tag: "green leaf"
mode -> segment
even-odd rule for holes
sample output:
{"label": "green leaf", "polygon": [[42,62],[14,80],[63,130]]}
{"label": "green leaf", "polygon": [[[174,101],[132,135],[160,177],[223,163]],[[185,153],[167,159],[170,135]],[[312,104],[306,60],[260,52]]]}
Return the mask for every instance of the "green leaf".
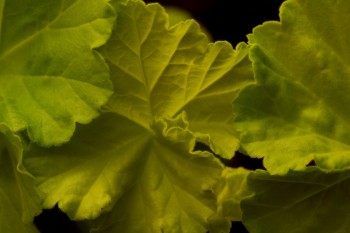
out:
{"label": "green leaf", "polygon": [[[108,43],[100,50],[110,66],[115,89],[114,94],[104,109],[104,113],[89,125],[79,126],[70,142],[58,148],[41,148],[33,145],[28,154],[25,165],[38,178],[38,187],[44,194],[44,208],[51,208],[58,202],[59,207],[73,219],[77,220],[99,218],[90,224],[96,224],[102,232],[144,233],[149,232],[197,233],[210,231],[214,233],[229,232],[230,221],[217,213],[218,204],[215,189],[222,177],[223,165],[212,153],[204,151],[193,151],[197,141],[209,142],[216,151],[222,151],[227,157],[232,156],[236,145],[230,148],[224,143],[237,144],[237,139],[232,124],[231,102],[240,88],[253,80],[247,56],[247,48],[245,44],[240,44],[235,52],[226,41],[208,45],[207,39],[194,21],[188,21],[169,28],[167,16],[162,8],[157,4],[146,5],[140,1],[130,1],[125,5],[118,5],[118,22]],[[193,131],[200,128],[203,124],[203,130]]]}
{"label": "green leaf", "polygon": [[24,168],[22,163],[23,149],[20,138],[14,134],[4,125],[0,124],[0,204],[1,202],[0,211],[0,232],[17,233],[39,233],[32,223],[34,216],[41,212],[41,208],[39,196],[34,187],[34,179]]}
{"label": "green leaf", "polygon": [[326,173],[315,167],[309,167],[304,172],[296,171],[291,171],[284,176],[270,175],[264,171],[257,171],[251,174],[248,178],[248,186],[255,194],[252,198],[244,200],[241,205],[243,212],[243,222],[250,233],[277,233],[282,232],[305,233],[316,232],[320,233],[339,232],[350,232],[350,204],[348,198],[350,194],[350,171]]}
{"label": "green leaf", "polygon": [[243,168],[235,168],[225,167],[222,173],[222,178],[220,182],[216,188],[216,192],[218,196],[218,210],[219,214],[228,218],[232,221],[242,221],[242,213],[240,205],[242,200],[254,194],[248,189],[247,184],[247,177],[252,172]]}
{"label": "green leaf", "polygon": [[110,206],[118,198],[123,194],[124,190],[133,185],[138,176],[137,172],[142,170],[143,165],[147,159],[146,155],[142,156],[142,151],[147,152],[151,137],[148,132],[123,117],[112,114],[103,114],[98,119],[85,126],[78,125],[75,135],[72,138],[70,142],[60,147],[48,148],[42,148],[33,145],[26,156],[25,165],[36,176],[39,185],[38,187],[44,194],[44,208],[51,208],[58,202],[60,208],[67,213],[73,219],[88,219],[97,217],[106,206]]}
{"label": "green leaf", "polygon": [[303,169],[313,159],[321,168],[329,170],[345,169],[350,167],[350,109],[348,105],[350,98],[348,94],[350,88],[349,69],[350,47],[348,42],[350,17],[347,10],[350,6],[349,2],[344,0],[336,1],[327,0],[316,1],[288,0],[281,6],[281,22],[269,22],[255,28],[249,39],[252,46],[250,57],[252,58],[257,83],[244,89],[234,103],[234,110],[237,114],[236,125],[241,132],[242,150],[254,157],[264,157],[264,165],[272,173],[284,174],[290,169]]}
{"label": "green leaf", "polygon": [[222,165],[211,153],[202,151],[193,152],[196,138],[188,129],[188,123],[182,114],[174,119],[163,119],[155,122],[154,129],[158,137],[152,141],[144,151],[142,156],[146,157],[140,170],[135,175],[134,185],[130,189],[126,190],[123,196],[118,200],[110,213],[103,215],[93,223],[99,232],[151,232],[205,232],[210,229],[214,232],[229,232],[230,224],[226,219],[216,214],[216,198],[213,190],[219,179],[222,169]]}
{"label": "green leaf", "polygon": [[0,120],[15,131],[27,129],[30,138],[41,145],[47,146],[61,144],[69,140],[74,131],[75,122],[87,123],[97,116],[100,106],[106,102],[112,93],[112,85],[109,79],[108,68],[99,54],[93,49],[102,45],[110,36],[115,14],[113,8],[107,4],[107,0],[40,0],[36,1],[24,0],[1,0],[0,5],[0,67]]}
{"label": "green leaf", "polygon": [[[169,17],[169,25],[172,26],[182,22],[183,21],[193,19],[195,19],[195,17],[188,11],[183,8],[181,8],[174,6],[168,5],[170,6],[163,6],[165,9]],[[205,25],[201,24],[200,26],[203,33],[205,33],[208,38],[209,41],[213,41],[212,37],[208,29],[203,26]]]}
{"label": "green leaf", "polygon": [[[58,148],[45,148],[35,147],[30,150],[26,160],[26,166],[38,178],[39,188],[44,194],[44,208],[51,208],[58,202],[60,208],[64,211],[73,219],[78,220],[95,218],[103,212],[113,209],[107,216],[108,220],[105,227],[115,231],[132,232],[156,232],[162,229],[171,229],[175,232],[204,232],[209,226],[208,218],[216,215],[216,198],[213,192],[214,186],[219,180],[222,169],[221,163],[209,152],[193,152],[196,138],[188,129],[188,123],[182,114],[177,119],[165,119],[157,121],[153,126],[157,137],[150,132],[122,116],[112,113],[106,113],[88,125],[79,127],[70,142]],[[228,230],[229,226],[225,219],[220,219]]]}
{"label": "green leaf", "polygon": [[168,19],[163,9],[156,4],[150,4],[146,7],[139,2],[129,1],[127,5],[118,12],[118,23],[112,37],[100,51],[110,65],[115,89],[115,93],[106,108],[108,111],[117,112],[148,129],[154,118],[173,117],[183,111],[187,112],[191,130],[197,133],[210,134],[211,147],[217,153],[226,158],[231,158],[239,146],[238,135],[233,124],[232,101],[240,89],[253,81],[251,64],[247,57],[248,49],[244,43],[239,44],[235,52],[228,42],[208,43],[206,36],[201,32],[198,24],[191,20],[183,22],[172,27],[168,28]]}

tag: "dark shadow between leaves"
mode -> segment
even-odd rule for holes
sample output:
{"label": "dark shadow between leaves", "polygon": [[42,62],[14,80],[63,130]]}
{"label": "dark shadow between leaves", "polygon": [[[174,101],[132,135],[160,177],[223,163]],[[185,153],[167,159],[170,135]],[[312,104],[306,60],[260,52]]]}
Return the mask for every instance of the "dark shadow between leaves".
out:
{"label": "dark shadow between leaves", "polygon": [[263,159],[261,158],[252,158],[249,156],[237,151],[232,159],[226,165],[233,168],[243,167],[249,170],[254,170],[261,169],[266,170],[264,166],[263,165]]}
{"label": "dark shadow between leaves", "polygon": [[54,208],[50,209],[46,209],[39,215],[35,217],[34,222],[35,225],[41,233],[81,233],[81,232],[78,227],[76,222],[70,220],[68,216],[59,209],[57,205]]}
{"label": "dark shadow between leaves", "polygon": [[311,160],[307,166],[308,167],[313,166],[317,166],[314,160],[312,160],[312,162]]}
{"label": "dark shadow between leaves", "polygon": [[232,225],[230,233],[249,233],[247,229],[245,227],[241,221],[236,221],[232,222]]}
{"label": "dark shadow between leaves", "polygon": [[233,158],[229,160],[221,158],[221,157],[217,155],[211,150],[209,146],[205,144],[200,142],[196,142],[194,149],[194,151],[208,151],[212,153],[223,162],[226,166],[234,168],[242,167],[251,170],[261,169],[266,170],[263,165],[263,159],[261,158],[252,158],[242,153],[237,151],[233,157]]}

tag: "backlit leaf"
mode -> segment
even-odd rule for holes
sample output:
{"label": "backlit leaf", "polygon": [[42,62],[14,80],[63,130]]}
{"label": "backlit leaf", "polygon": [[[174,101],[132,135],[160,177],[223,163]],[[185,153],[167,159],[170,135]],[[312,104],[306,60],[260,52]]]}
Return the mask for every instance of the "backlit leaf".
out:
{"label": "backlit leaf", "polygon": [[239,146],[238,135],[233,124],[232,102],[238,91],[253,80],[250,62],[247,57],[248,49],[244,43],[239,44],[235,52],[229,43],[225,42],[208,43],[206,36],[201,32],[198,24],[191,20],[183,22],[169,28],[167,16],[162,8],[155,4],[151,4],[146,7],[138,2],[130,1],[128,5],[118,12],[118,24],[110,40],[100,51],[106,59],[111,68],[115,90],[114,94],[106,109],[122,115],[148,129],[153,119],[163,117],[174,116],[186,110],[192,131],[210,135],[212,149],[225,158],[231,158]]}
{"label": "backlit leaf", "polygon": [[106,0],[33,0],[1,0],[0,5],[0,121],[15,131],[26,129],[31,139],[41,145],[47,146],[61,144],[69,140],[74,131],[75,122],[86,123],[98,116],[99,107],[107,101],[112,92],[112,85],[109,79],[108,68],[99,54],[93,49],[102,45],[109,37],[114,20],[114,12],[112,7],[108,5]]}
{"label": "backlit leaf", "polygon": [[210,45],[195,21],[187,21],[169,28],[167,16],[162,8],[157,4],[146,5],[141,1],[130,1],[125,5],[118,6],[118,20],[110,40],[100,50],[110,67],[112,80],[115,87],[115,92],[106,106],[103,115],[88,125],[80,126],[70,142],[60,147],[44,149],[33,145],[27,157],[26,166],[38,179],[38,189],[45,193],[44,207],[51,208],[56,204],[73,219],[90,219],[101,216],[92,223],[102,232],[146,233],[161,232],[184,233],[229,232],[230,221],[218,213],[218,202],[215,189],[222,178],[223,165],[212,153],[205,151],[194,151],[195,144],[199,141],[207,143],[217,152],[226,157],[231,157],[238,145],[237,135],[232,124],[231,102],[241,88],[251,82],[252,76],[245,44],[240,44],[235,52],[227,42],[218,42]]}
{"label": "backlit leaf", "polygon": [[257,84],[247,87],[234,102],[234,109],[237,114],[236,125],[241,130],[242,150],[254,157],[264,157],[264,165],[270,172],[282,174],[291,169],[303,169],[313,159],[321,168],[330,170],[345,169],[350,166],[350,110],[349,106],[350,74],[349,70],[350,52],[349,40],[350,30],[348,26],[350,22],[350,2],[345,0],[335,1],[327,0],[317,1],[289,0],[283,4],[281,10],[281,22],[268,22],[254,29],[253,33],[250,37],[252,48],[250,56],[253,61]]}

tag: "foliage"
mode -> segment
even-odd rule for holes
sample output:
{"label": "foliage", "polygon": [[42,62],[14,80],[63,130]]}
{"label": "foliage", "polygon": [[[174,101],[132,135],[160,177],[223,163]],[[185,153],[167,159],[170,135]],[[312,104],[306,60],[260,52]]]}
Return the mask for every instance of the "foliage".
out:
{"label": "foliage", "polygon": [[32,141],[44,146],[58,145],[69,140],[73,133],[75,122],[87,123],[97,116],[99,107],[104,104],[112,93],[112,85],[109,79],[108,69],[101,56],[91,49],[104,44],[108,38],[114,21],[115,15],[112,8],[104,0],[72,1],[38,1],[23,0],[11,1],[0,0],[0,7],[1,16],[0,21],[1,38],[0,43],[0,80],[1,84],[0,121],[4,123],[13,131],[27,130],[29,136]]}
{"label": "foliage", "polygon": [[[32,219],[43,210],[57,206],[73,220],[80,221],[81,232],[126,233],[229,233],[232,221],[241,221],[251,233],[295,232],[299,233],[318,232],[349,232],[349,149],[350,145],[349,114],[347,91],[350,87],[348,66],[349,4],[344,0],[287,0],[280,8],[281,22],[268,22],[256,27],[248,37],[248,43],[239,43],[234,50],[228,42],[219,41],[212,44],[193,19],[169,24],[168,14],[158,3],[146,4],[140,0],[119,1],[115,0],[0,0],[0,167],[0,233],[38,233]],[[252,157],[263,158],[266,170],[249,171],[243,168],[231,168],[226,165],[238,150]],[[197,150],[197,144],[205,144],[209,150]]]}
{"label": "foliage", "polygon": [[[243,221],[251,233],[282,232],[288,231],[301,233],[312,232],[346,232],[350,231],[348,206],[349,186],[349,149],[350,141],[348,96],[347,91],[350,87],[348,63],[349,49],[347,36],[350,32],[347,24],[350,20],[348,12],[350,2],[325,0],[319,1],[288,0],[280,8],[281,22],[268,22],[255,28],[249,38],[251,59],[253,64],[256,83],[244,89],[233,104],[236,115],[235,123],[241,134],[241,150],[253,157],[264,157],[264,165],[270,174],[259,171],[253,173],[248,179],[248,185],[255,194],[253,198],[243,201]],[[306,165],[315,163],[313,168]]]}

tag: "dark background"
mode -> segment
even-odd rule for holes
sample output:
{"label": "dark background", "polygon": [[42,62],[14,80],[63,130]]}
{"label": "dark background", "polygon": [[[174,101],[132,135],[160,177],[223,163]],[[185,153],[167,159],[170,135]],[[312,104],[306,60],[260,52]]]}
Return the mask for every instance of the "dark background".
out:
{"label": "dark background", "polygon": [[[242,0],[238,1],[234,0],[167,0],[151,1],[147,0],[144,2],[158,2],[165,6],[175,6],[186,10],[191,13],[194,19],[195,19],[208,30],[214,40],[227,40],[235,47],[238,42],[247,41],[246,35],[252,32],[254,27],[268,20],[278,20],[279,7],[284,0]],[[70,221],[67,216],[56,207],[51,210],[45,210],[41,215],[36,217],[35,223],[41,233],[79,233],[79,230],[75,222]],[[255,160],[238,153],[233,160],[228,163],[229,166],[236,167],[242,166],[251,169],[262,168],[262,164],[260,160]],[[240,222],[233,222],[231,233],[249,233]]]}
{"label": "dark background", "polygon": [[268,20],[278,20],[279,7],[284,0],[203,0],[147,0],[144,2],[158,2],[165,6],[176,6],[189,11],[196,20],[206,27],[213,37],[214,40],[227,40],[235,47],[236,44],[241,41],[246,41],[246,35],[251,32],[254,27]]}

